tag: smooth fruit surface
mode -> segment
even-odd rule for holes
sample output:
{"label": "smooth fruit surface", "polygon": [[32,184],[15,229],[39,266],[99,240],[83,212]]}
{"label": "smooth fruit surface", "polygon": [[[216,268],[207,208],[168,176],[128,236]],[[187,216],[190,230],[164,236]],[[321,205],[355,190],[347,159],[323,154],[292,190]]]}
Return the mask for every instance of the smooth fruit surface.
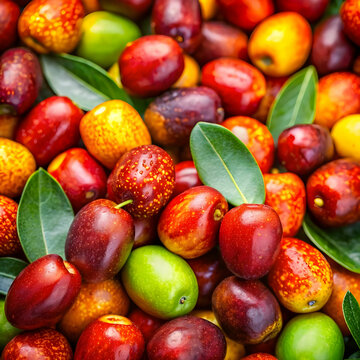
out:
{"label": "smooth fruit surface", "polygon": [[20,13],[20,9],[18,5],[12,1],[8,0],[3,0],[0,4],[0,40],[1,38],[0,52],[1,52],[11,47],[16,42],[17,38],[17,23]]}
{"label": "smooth fruit surface", "polygon": [[175,185],[172,197],[174,197],[178,195],[184,191],[196,186],[201,186],[202,183],[199,177],[193,161],[182,161],[175,165]]}
{"label": "smooth fruit surface", "polygon": [[130,18],[135,20],[142,17],[145,14],[152,4],[153,0],[100,0],[100,4],[103,9],[112,12],[118,13],[126,16]]}
{"label": "smooth fruit surface", "polygon": [[293,11],[298,13],[305,17],[308,21],[312,22],[318,20],[324,13],[328,4],[329,4],[329,0],[293,0],[289,1],[285,0],[275,0],[278,10],[283,11]]}
{"label": "smooth fruit surface", "polygon": [[184,54],[184,69],[181,75],[178,79],[172,86],[174,88],[178,88],[193,87],[197,86],[200,81],[201,72],[200,67],[196,60],[192,57],[186,54]]}
{"label": "smooth fruit surface", "polygon": [[13,338],[20,333],[23,331],[19,329],[12,326],[8,321],[5,315],[4,307],[5,305],[5,300],[1,298],[0,303],[0,349],[3,349],[10,341]]}

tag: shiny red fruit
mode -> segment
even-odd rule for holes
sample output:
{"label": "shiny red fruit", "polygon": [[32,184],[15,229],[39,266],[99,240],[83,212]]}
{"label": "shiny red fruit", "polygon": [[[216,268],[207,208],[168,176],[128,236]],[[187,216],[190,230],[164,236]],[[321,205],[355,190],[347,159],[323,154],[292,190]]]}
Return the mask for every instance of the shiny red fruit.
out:
{"label": "shiny red fruit", "polygon": [[329,3],[329,0],[275,0],[278,10],[283,11],[290,11],[299,13],[309,21],[312,22],[318,20],[324,13]]}
{"label": "shiny red fruit", "polygon": [[157,238],[157,227],[158,215],[153,217],[141,218],[135,217],[133,218],[135,229],[135,235],[133,249],[135,249],[142,246],[154,244]]}
{"label": "shiny red fruit", "polygon": [[1,52],[13,46],[17,39],[17,25],[18,19],[20,15],[20,10],[18,5],[12,1],[8,0],[2,0],[0,3],[0,52]]}
{"label": "shiny red fruit", "polygon": [[175,165],[175,187],[173,192],[172,197],[174,197],[187,190],[193,187],[203,185],[198,175],[194,162],[189,160],[190,161],[183,161]]}
{"label": "shiny red fruit", "polygon": [[80,137],[79,129],[80,121],[83,115],[83,111],[79,108],[67,97],[54,96],[44,100],[31,110],[31,111],[20,124],[15,137],[16,141],[27,147],[34,156],[36,161],[39,166],[47,165],[54,157],[63,151],[73,146],[76,146],[79,141]]}
{"label": "shiny red fruit", "polygon": [[129,93],[136,96],[143,97],[156,96],[166,90],[178,80],[182,73],[184,68],[184,58],[180,47],[177,42],[169,37],[161,35],[148,35],[140,38],[129,44],[122,53],[119,59],[119,66],[122,84]]}
{"label": "shiny red fruit", "polygon": [[239,277],[245,279],[257,279],[262,277],[267,274],[274,263],[280,250],[280,243],[282,236],[282,227],[280,219],[277,213],[270,206],[259,204],[243,204],[230,210],[224,217],[221,224],[219,236],[219,243],[222,256],[229,270]]}
{"label": "shiny red fruit", "polygon": [[51,254],[42,257],[27,266],[16,278],[12,284],[8,292],[5,303],[5,313],[8,320],[12,325],[20,329],[31,330],[43,327],[50,327],[56,324],[71,306],[80,290],[81,281],[81,277],[77,269],[57,255]]}
{"label": "shiny red fruit", "polygon": [[257,354],[252,354],[243,358],[242,360],[276,360],[278,359],[269,354],[263,353],[255,353]]}
{"label": "shiny red fruit", "polygon": [[344,25],[344,30],[346,34],[355,44],[360,45],[360,39],[359,37],[360,33],[359,20],[360,12],[360,8],[358,0],[347,0],[342,3],[340,10],[341,19]]}
{"label": "shiny red fruit", "polygon": [[75,211],[79,211],[83,206],[94,200],[105,197],[106,193],[106,189],[107,177],[105,172],[101,165],[94,159],[90,155],[86,150],[79,148],[72,148],[59,155],[49,164],[48,171],[60,184],[70,201]]}

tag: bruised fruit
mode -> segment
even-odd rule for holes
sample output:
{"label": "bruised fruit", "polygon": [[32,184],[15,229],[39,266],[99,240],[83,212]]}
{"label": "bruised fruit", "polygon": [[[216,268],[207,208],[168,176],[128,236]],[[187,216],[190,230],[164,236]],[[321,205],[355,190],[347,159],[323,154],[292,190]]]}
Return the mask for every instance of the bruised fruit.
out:
{"label": "bruised fruit", "polygon": [[29,177],[36,169],[36,163],[34,157],[26,147],[14,141],[4,138],[0,138],[0,172],[1,176],[0,189],[0,194],[10,197],[16,197],[20,195]]}
{"label": "bruised fruit", "polygon": [[117,163],[108,181],[109,194],[111,199],[119,203],[129,200],[133,202],[126,206],[126,210],[132,215],[136,217],[150,217],[156,215],[167,202],[172,194],[175,182],[174,166],[171,157],[166,151],[159,147],[154,145],[144,145],[131,150],[124,155]]}
{"label": "bruised fruit", "polygon": [[282,317],[279,304],[274,296],[269,289],[258,280],[253,280],[245,281],[233,276],[231,276],[222,281],[216,288],[212,296],[212,307],[217,320],[226,335],[230,338],[243,344],[257,344],[268,340],[274,337],[280,332],[282,325]]}
{"label": "bruised fruit", "polygon": [[6,50],[14,45],[17,39],[17,24],[20,13],[20,9],[18,5],[14,2],[9,0],[2,0],[0,3],[0,52]]}
{"label": "bruised fruit", "polygon": [[218,124],[222,122],[224,117],[224,111],[222,107],[220,98],[215,91],[210,88],[201,86],[203,87],[194,87],[170,90],[155,99],[146,110],[144,120],[150,132],[152,138],[154,142],[163,146],[170,146],[174,145],[179,146],[184,145],[188,143],[191,131],[196,124],[200,121]]}
{"label": "bruised fruit", "polygon": [[359,4],[357,0],[347,0],[342,3],[340,10],[341,19],[344,25],[344,30],[346,34],[355,44],[360,45],[360,41],[359,39],[360,33],[360,29],[358,19],[360,15],[360,8]]}
{"label": "bruised fruit", "polygon": [[277,7],[279,11],[291,11],[299,13],[309,21],[312,22],[318,20],[324,13],[329,3],[329,0],[290,0],[292,1],[284,0],[275,0]]}
{"label": "bruised fruit", "polygon": [[189,189],[193,187],[199,186],[203,185],[199,177],[195,166],[193,161],[183,161],[175,165],[175,187],[173,192],[172,197],[174,197]]}
{"label": "bruised fruit", "polygon": [[76,266],[80,272],[84,281],[89,282],[100,282],[112,278],[118,273],[125,263],[131,251],[134,241],[135,230],[133,220],[129,213],[122,209],[117,207],[116,203],[109,200],[99,199],[93,201],[81,209],[73,220],[68,233],[65,246],[65,252],[67,260]]}
{"label": "bruised fruit", "polygon": [[180,317],[165,324],[158,330],[147,345],[147,354],[150,360],[158,360],[181,359],[194,360],[199,359],[203,360],[207,359],[218,360],[223,360],[226,353],[226,342],[223,334],[220,329],[209,321],[194,316],[188,315],[189,316]]}
{"label": "bruised fruit", "polygon": [[74,266],[67,262],[62,260],[60,256],[52,254],[41,257],[29,265],[16,277],[11,286],[6,297],[5,308],[6,317],[11,324],[18,328],[28,330],[36,329],[42,327],[50,327],[56,324],[70,307],[74,301],[80,289],[81,281],[81,277],[78,271]]}
{"label": "bruised fruit", "polygon": [[330,297],[333,287],[332,272],[329,264],[320,251],[303,241],[293,238],[282,238],[280,253],[268,276],[268,283],[283,306],[295,313],[304,313],[317,311],[323,307]]}
{"label": "bruised fruit", "polygon": [[360,220],[360,164],[350,159],[339,159],[326,164],[315,171],[309,178],[306,185],[307,201],[310,212],[315,217],[317,221],[326,226],[341,226],[353,223]]}
{"label": "bruised fruit", "polygon": [[67,340],[62,334],[55,330],[50,328],[43,328],[37,330],[25,332],[16,336],[7,344],[2,353],[1,360],[25,360],[29,359],[54,360],[73,360],[73,352]]}
{"label": "bruised fruit", "polygon": [[130,301],[125,291],[118,280],[114,279],[110,279],[99,283],[83,283],[81,286],[80,291],[74,303],[61,319],[58,325],[59,329],[72,343],[76,343],[83,330],[93,321],[104,315],[111,314],[116,314],[124,316],[128,313],[130,305]]}
{"label": "bruised fruit", "polygon": [[117,315],[106,315],[92,322],[82,333],[77,344],[74,356],[74,360],[92,360],[117,359],[140,360],[144,352],[144,339],[142,334],[138,327],[127,318]]}
{"label": "bruised fruit", "polygon": [[302,180],[295,174],[288,172],[286,173],[264,174],[264,178],[266,194],[265,204],[273,208],[277,213],[279,215],[283,230],[283,236],[286,237],[295,236],[300,228],[306,211],[306,197],[305,186]]}
{"label": "bruised fruit", "polygon": [[207,186],[199,186],[187,190],[174,198],[165,208],[160,217],[157,228],[159,237],[164,246],[172,252],[188,259],[199,257],[212,249],[216,244],[217,235],[221,221],[228,209],[228,205],[226,199],[216,190]]}
{"label": "bruised fruit", "polygon": [[270,206],[259,204],[243,204],[230,210],[224,217],[221,224],[219,235],[219,243],[222,256],[229,270],[240,278],[247,279],[257,279],[262,277],[267,274],[274,263],[279,253],[282,234],[282,227],[280,219],[277,213]]}
{"label": "bruised fruit", "polygon": [[109,169],[113,169],[116,163],[123,154],[135,147],[151,143],[150,135],[140,116],[134,108],[125,102],[120,100],[112,100],[100,104],[90,111],[81,119],[80,128],[81,137],[89,153]]}

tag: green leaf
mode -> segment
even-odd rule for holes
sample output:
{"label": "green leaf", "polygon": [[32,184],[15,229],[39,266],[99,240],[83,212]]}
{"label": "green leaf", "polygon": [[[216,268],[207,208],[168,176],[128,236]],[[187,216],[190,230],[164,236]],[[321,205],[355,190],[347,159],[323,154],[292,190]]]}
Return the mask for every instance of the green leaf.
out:
{"label": "green leaf", "polygon": [[310,124],[313,122],[315,115],[317,88],[317,74],[315,69],[312,65],[306,68],[293,75],[284,85],[277,96],[270,110],[267,121],[267,125],[274,138],[275,144],[277,144],[278,138],[282,131],[297,124]]}
{"label": "green leaf", "polygon": [[324,17],[328,17],[333,15],[337,15],[340,13],[340,9],[342,4],[344,1],[345,0],[331,0],[325,11]]}
{"label": "green leaf", "polygon": [[220,125],[202,122],[199,122],[192,130],[190,138],[190,145],[191,151],[198,174],[203,183],[216,189],[226,198],[228,202],[235,206],[245,203],[263,203],[265,198],[265,193],[263,177],[261,172],[253,156],[247,148],[232,132]]}
{"label": "green leaf", "polygon": [[29,264],[19,259],[8,257],[2,257],[0,260],[0,294],[5,295],[7,294],[9,288],[16,276]]}
{"label": "green leaf", "polygon": [[360,348],[360,308],[359,304],[356,299],[350,291],[347,291],[343,301],[343,312],[346,323],[353,337],[359,348]]}
{"label": "green leaf", "polygon": [[67,197],[58,182],[44,170],[40,167],[28,180],[24,189],[19,205],[17,217],[17,225],[20,241],[27,259],[31,262],[39,258],[48,254],[57,254],[65,258],[64,251],[67,234],[74,217],[73,209]]}
{"label": "green leaf", "polygon": [[122,89],[112,80],[104,69],[88,60],[75,56],[67,54],[59,55],[41,55],[41,62],[44,74],[47,81],[52,90],[59,96],[67,96],[83,110],[90,111],[96,106],[106,101],[116,99],[120,99],[132,105],[134,104],[128,94]]}
{"label": "green leaf", "polygon": [[306,234],[309,238],[319,249],[325,253],[335,261],[347,269],[353,272],[360,273],[360,222],[348,226],[333,228],[322,228],[317,225],[311,220],[309,215],[306,215],[303,224],[303,228]]}

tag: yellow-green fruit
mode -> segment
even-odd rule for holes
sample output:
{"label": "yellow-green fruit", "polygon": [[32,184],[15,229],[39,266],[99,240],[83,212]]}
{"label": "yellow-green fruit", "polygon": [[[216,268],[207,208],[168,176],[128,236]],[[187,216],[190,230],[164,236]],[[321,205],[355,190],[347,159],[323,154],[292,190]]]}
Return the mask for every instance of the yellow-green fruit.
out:
{"label": "yellow-green fruit", "polygon": [[115,81],[118,86],[122,88],[124,86],[122,86],[120,74],[118,62],[117,61],[109,68],[108,72],[109,76]]}

